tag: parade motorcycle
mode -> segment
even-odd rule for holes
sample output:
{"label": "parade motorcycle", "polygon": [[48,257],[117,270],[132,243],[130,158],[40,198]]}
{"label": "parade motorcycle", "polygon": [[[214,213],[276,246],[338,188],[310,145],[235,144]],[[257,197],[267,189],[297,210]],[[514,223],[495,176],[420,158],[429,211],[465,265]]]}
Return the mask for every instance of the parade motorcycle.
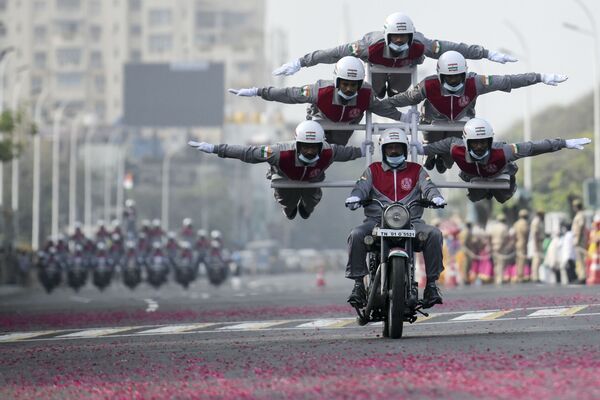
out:
{"label": "parade motorcycle", "polygon": [[158,255],[151,256],[147,265],[147,277],[148,281],[153,287],[158,288],[166,282],[169,269],[166,257]]}
{"label": "parade motorcycle", "polygon": [[356,307],[358,325],[365,325],[370,322],[383,321],[383,336],[395,339],[402,337],[404,322],[414,323],[417,319],[417,314],[428,316],[426,312],[422,311],[424,305],[423,300],[419,299],[418,286],[415,276],[415,249],[419,249],[426,238],[417,236],[411,221],[410,211],[413,206],[420,206],[426,208],[440,208],[430,201],[421,199],[412,202],[407,205],[397,202],[386,205],[376,199],[369,199],[359,203],[363,206],[375,203],[381,207],[382,214],[380,223],[374,227],[372,233],[364,237],[364,242],[367,247],[368,274],[365,278],[365,284],[367,295],[367,305],[363,307]]}
{"label": "parade motorcycle", "polygon": [[55,256],[55,254],[51,253],[47,255],[40,253],[39,257],[38,266],[38,278],[48,294],[56,287],[61,284],[62,278],[61,268],[60,264]]}
{"label": "parade motorcycle", "polygon": [[111,282],[114,271],[114,269],[110,258],[105,255],[100,255],[96,257],[93,266],[93,274],[92,272],[93,283],[100,291],[104,290]]}
{"label": "parade motorcycle", "polygon": [[88,275],[88,265],[85,259],[80,255],[75,255],[72,259],[68,261],[66,265],[67,271],[67,281],[69,286],[78,292],[81,287],[85,285]]}
{"label": "parade motorcycle", "polygon": [[206,273],[209,281],[212,285],[217,286],[221,285],[227,278],[229,274],[229,265],[224,259],[219,245],[213,244],[210,251],[206,255],[204,260],[204,264],[206,269]]}
{"label": "parade motorcycle", "polygon": [[174,268],[175,276],[176,281],[186,289],[187,289],[190,283],[196,279],[197,275],[197,267],[194,262],[192,253],[188,250],[187,252],[183,251],[175,260],[173,264]]}
{"label": "parade motorcycle", "polygon": [[122,269],[122,274],[123,282],[128,288],[132,290],[140,284],[142,279],[142,268],[145,264],[144,258],[140,256],[125,256]]}

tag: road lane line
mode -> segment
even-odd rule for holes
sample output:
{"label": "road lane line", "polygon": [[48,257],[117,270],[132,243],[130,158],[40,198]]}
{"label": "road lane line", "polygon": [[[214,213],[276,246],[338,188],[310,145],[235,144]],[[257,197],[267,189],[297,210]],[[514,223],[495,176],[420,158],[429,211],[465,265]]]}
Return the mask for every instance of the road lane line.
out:
{"label": "road lane line", "polygon": [[573,315],[583,310],[589,306],[586,305],[583,305],[579,306],[571,307],[569,310],[565,311],[562,315],[566,316],[569,315]]}
{"label": "road lane line", "polygon": [[148,299],[144,299],[144,300],[147,304],[146,313],[155,312],[158,308],[159,307],[158,303],[154,300],[150,298]]}
{"label": "road lane line", "polygon": [[500,311],[493,313],[491,315],[481,318],[484,320],[494,320],[510,313],[514,311],[514,310],[510,309],[512,310],[506,310]]}
{"label": "road lane line", "polygon": [[547,309],[541,309],[527,315],[527,317],[537,317],[554,316],[558,316],[565,315],[563,314],[571,309],[572,308],[549,308]]}
{"label": "road lane line", "polygon": [[49,331],[27,332],[21,332],[13,333],[2,335],[0,335],[0,342],[12,342],[27,339],[29,339],[45,335],[53,334],[61,331],[55,331],[47,330]]}
{"label": "road lane line", "polygon": [[205,328],[211,326],[217,325],[217,323],[198,323],[194,324],[172,325],[155,328],[138,332],[136,334],[170,334],[187,332],[192,330]]}
{"label": "road lane line", "polygon": [[467,313],[451,319],[451,321],[469,321],[484,320],[492,317],[499,312],[475,312],[473,313]]}
{"label": "road lane line", "polygon": [[104,336],[135,329],[135,327],[122,327],[118,328],[98,328],[85,330],[57,336],[55,337],[59,338],[92,338]]}
{"label": "road lane line", "polygon": [[344,318],[345,319],[324,319],[316,320],[301,324],[295,327],[298,328],[316,328],[314,329],[323,328],[338,328],[347,326],[356,322],[355,318],[348,319]]}
{"label": "road lane line", "polygon": [[218,330],[258,330],[272,327],[276,325],[279,325],[291,322],[289,321],[284,321],[280,320],[278,321],[252,322],[236,324],[218,328]]}

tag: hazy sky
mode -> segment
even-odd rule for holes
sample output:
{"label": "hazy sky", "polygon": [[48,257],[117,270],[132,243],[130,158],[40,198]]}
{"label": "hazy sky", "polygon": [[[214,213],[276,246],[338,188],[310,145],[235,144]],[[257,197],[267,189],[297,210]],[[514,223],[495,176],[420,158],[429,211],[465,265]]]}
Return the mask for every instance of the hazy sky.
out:
{"label": "hazy sky", "polygon": [[[563,22],[571,22],[589,30],[590,24],[584,12],[575,1],[521,0],[487,1],[463,0],[448,1],[434,0],[408,1],[368,0],[267,0],[267,30],[277,27],[287,30],[290,60],[313,50],[329,48],[339,44],[342,37],[342,4],[347,4],[348,29],[352,42],[368,31],[381,30],[386,16],[394,12],[404,12],[411,17],[417,30],[429,38],[476,44],[495,50],[507,48],[519,56],[519,62],[504,65],[485,60],[467,62],[471,71],[481,74],[512,74],[528,72],[553,72],[569,75],[569,80],[556,87],[538,84],[530,88],[534,113],[551,104],[566,104],[592,90],[594,38],[563,28]],[[497,92],[479,97],[477,105],[478,116],[489,119],[498,132],[522,116],[525,89],[516,89],[511,93]],[[304,68],[286,81],[286,86],[296,86],[313,82],[321,78],[331,79],[333,65],[321,65],[307,69]],[[285,114],[292,119],[303,119],[305,109],[304,105],[288,105]],[[583,0],[596,20],[600,25],[600,2]],[[517,37],[508,27],[507,22],[520,30],[530,51],[524,51]],[[436,61],[428,59],[421,68],[429,74],[434,73]],[[255,86],[266,86],[274,82],[257,82]]]}

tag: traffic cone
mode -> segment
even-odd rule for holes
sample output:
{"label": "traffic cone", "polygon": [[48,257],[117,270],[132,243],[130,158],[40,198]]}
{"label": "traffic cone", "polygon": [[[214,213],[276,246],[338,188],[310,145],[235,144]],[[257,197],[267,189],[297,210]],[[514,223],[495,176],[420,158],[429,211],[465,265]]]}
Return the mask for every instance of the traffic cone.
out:
{"label": "traffic cone", "polygon": [[452,262],[453,263],[449,263],[446,274],[444,285],[448,287],[456,287],[457,285],[457,275],[456,264]]}
{"label": "traffic cone", "polygon": [[597,250],[593,252],[587,273],[587,277],[586,284],[591,285],[600,284],[600,255],[597,248]]}
{"label": "traffic cone", "polygon": [[320,267],[317,272],[316,279],[316,286],[318,287],[322,287],[326,286],[323,269],[324,268]]}

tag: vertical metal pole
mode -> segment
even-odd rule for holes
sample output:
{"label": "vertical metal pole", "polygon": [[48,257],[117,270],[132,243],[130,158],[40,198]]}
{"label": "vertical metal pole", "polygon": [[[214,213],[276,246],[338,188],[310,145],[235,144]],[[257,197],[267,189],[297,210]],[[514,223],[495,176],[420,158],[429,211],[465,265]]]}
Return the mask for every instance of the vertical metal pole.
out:
{"label": "vertical metal pole", "polygon": [[84,222],[88,235],[92,235],[92,204],[91,181],[91,153],[90,144],[92,135],[95,133],[96,128],[95,121],[95,116],[89,124],[88,122],[88,129],[85,138],[85,152],[84,175]]}
{"label": "vertical metal pole", "polygon": [[120,146],[119,151],[118,161],[117,180],[116,208],[116,214],[118,219],[122,218],[124,199],[124,189],[123,185],[125,165],[126,156],[124,146]]}
{"label": "vertical metal pole", "polygon": [[37,99],[34,111],[34,120],[38,130],[33,139],[33,179],[32,202],[32,239],[31,246],[33,251],[37,251],[39,248],[39,219],[40,197],[40,138],[43,121],[41,115],[43,102],[49,92],[44,90]]}
{"label": "vertical metal pole", "polygon": [[77,164],[76,156],[77,146],[77,132],[80,126],[81,118],[77,118],[73,122],[70,133],[69,160],[69,227],[73,228],[77,218],[77,200],[76,196],[77,180]]}
{"label": "vertical metal pole", "polygon": [[165,156],[163,160],[162,171],[162,194],[161,211],[162,227],[164,231],[169,231],[169,187],[170,183],[169,181],[171,158],[175,152],[168,152]]}
{"label": "vertical metal pole", "polygon": [[59,167],[60,131],[61,127],[61,122],[63,114],[66,105],[61,105],[54,115],[53,128],[52,177],[52,206],[51,233],[53,238],[57,237],[59,229],[58,227],[59,209],[59,186],[60,184]]}
{"label": "vertical metal pole", "polygon": [[[418,131],[418,122],[415,114],[413,114],[411,122],[411,143],[415,143],[419,142]],[[418,85],[417,67],[413,67],[411,73],[411,82],[413,86]],[[410,156],[412,162],[418,163],[418,156],[416,147],[411,147],[411,152]],[[415,111],[417,111],[417,105],[413,105],[411,108]]]}
{"label": "vertical metal pole", "polygon": [[[366,114],[365,141],[368,143],[372,142],[372,135],[373,131],[372,120],[372,116],[371,112],[367,109]],[[370,143],[366,148],[366,153],[365,157],[366,161],[366,167],[367,169],[372,162],[372,157],[370,149]],[[365,79],[368,83],[372,83],[370,64],[366,62],[366,75]]]}

